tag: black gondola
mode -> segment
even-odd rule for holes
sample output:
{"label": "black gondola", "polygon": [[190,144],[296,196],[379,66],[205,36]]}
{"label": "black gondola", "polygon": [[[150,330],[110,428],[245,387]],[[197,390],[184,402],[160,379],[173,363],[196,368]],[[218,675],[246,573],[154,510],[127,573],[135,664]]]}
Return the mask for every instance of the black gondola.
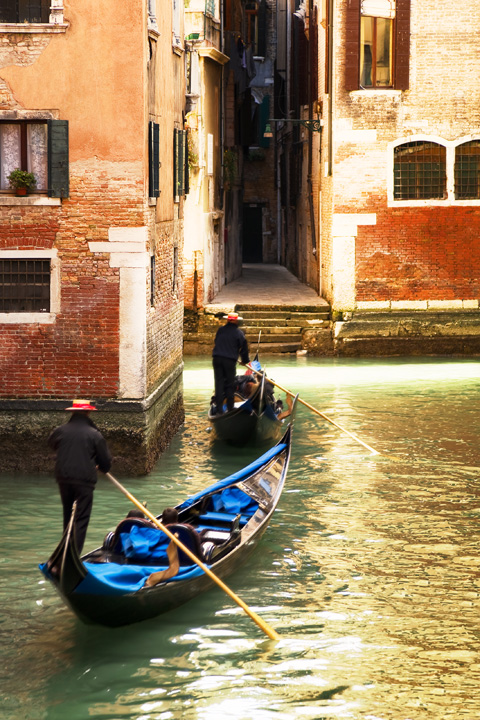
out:
{"label": "black gondola", "polygon": [[217,414],[215,406],[211,405],[208,416],[215,437],[230,444],[241,446],[250,443],[258,445],[276,442],[281,435],[285,425],[278,418],[278,410],[276,402],[267,386],[268,380],[264,374],[251,396],[245,398],[240,394],[235,395],[235,405],[232,410]]}
{"label": "black gondola", "polygon": [[[40,570],[55,586],[64,600],[82,621],[114,627],[133,623],[157,616],[190,600],[213,585],[214,581],[183,552],[178,550],[179,570],[175,576],[152,587],[145,586],[145,581],[154,573],[169,569],[166,551],[169,540],[163,532],[140,518],[124,519],[114,532],[108,534],[102,547],[79,557],[73,540],[74,516],[58,546],[47,563],[40,565]],[[291,445],[291,422],[280,442],[242,470],[214,484],[178,505],[179,525],[169,525],[168,529],[220,578],[224,578],[245,562],[255,548],[268,525],[282,492],[289,462]]]}

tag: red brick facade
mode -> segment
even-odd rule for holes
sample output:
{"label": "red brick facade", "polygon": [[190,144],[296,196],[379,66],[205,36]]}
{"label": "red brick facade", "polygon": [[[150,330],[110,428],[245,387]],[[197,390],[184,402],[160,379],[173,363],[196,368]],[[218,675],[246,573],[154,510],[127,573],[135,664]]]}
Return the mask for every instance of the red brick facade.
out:
{"label": "red brick facade", "polygon": [[[43,438],[60,417],[47,415],[49,410],[59,410],[74,397],[89,397],[107,412],[108,438],[116,454],[128,456],[130,440],[133,459],[123,465],[139,472],[147,471],[183,418],[181,390],[183,297],[183,197],[173,197],[174,130],[182,131],[185,94],[182,49],[172,39],[172,16],[159,10],[158,18],[148,17],[144,0],[134,0],[121,8],[112,0],[102,3],[101,11],[86,1],[65,4],[63,23],[52,25],[0,26],[0,133],[7,133],[34,121],[48,128],[48,185],[21,199],[0,182],[0,261],[46,258],[51,266],[50,311],[0,310],[0,445],[9,443],[10,412],[31,411],[32,434]],[[53,179],[57,171],[54,122],[68,126],[68,134],[62,156],[69,188],[57,192]],[[151,144],[152,126],[161,127],[162,142],[154,153]],[[44,467],[40,439],[31,467]],[[160,185],[152,192],[152,176],[157,172]],[[0,153],[10,149],[0,143]],[[183,22],[177,36],[183,38]]]}

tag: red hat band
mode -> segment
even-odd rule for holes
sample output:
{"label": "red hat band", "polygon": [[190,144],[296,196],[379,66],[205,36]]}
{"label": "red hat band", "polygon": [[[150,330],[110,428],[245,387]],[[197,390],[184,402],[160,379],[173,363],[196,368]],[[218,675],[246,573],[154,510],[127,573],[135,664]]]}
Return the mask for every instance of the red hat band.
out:
{"label": "red hat band", "polygon": [[91,405],[89,400],[74,399],[71,406],[65,409],[67,411],[95,411],[98,409]]}

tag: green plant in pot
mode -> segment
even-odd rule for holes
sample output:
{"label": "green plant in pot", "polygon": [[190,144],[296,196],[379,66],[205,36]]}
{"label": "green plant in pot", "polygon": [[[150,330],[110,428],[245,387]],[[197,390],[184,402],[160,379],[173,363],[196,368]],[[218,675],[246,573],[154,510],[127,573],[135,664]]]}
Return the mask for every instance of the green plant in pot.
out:
{"label": "green plant in pot", "polygon": [[8,178],[10,186],[15,190],[17,195],[25,195],[36,186],[36,180],[34,174],[30,172],[16,168],[9,174]]}

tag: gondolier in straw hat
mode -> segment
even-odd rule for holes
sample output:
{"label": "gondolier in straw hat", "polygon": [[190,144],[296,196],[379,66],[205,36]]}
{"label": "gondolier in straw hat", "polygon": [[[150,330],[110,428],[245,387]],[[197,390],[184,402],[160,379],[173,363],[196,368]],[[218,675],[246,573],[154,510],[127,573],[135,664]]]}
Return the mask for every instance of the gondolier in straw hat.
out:
{"label": "gondolier in straw hat", "polygon": [[98,410],[87,400],[76,399],[66,410],[72,413],[69,421],[53,430],[48,439],[48,444],[56,453],[55,474],[59,489],[63,507],[63,525],[64,531],[70,520],[73,504],[76,500],[75,540],[78,552],[81,553],[85,539],[93,502],[93,493],[97,480],[97,468],[105,473],[110,470],[112,459],[104,437],[89,417],[90,412]]}
{"label": "gondolier in straw hat", "polygon": [[243,320],[236,312],[231,312],[223,318],[228,321],[217,330],[212,354],[215,383],[215,401],[217,414],[223,413],[224,398],[226,401],[228,411],[234,408],[234,389],[236,370],[236,365],[239,355],[243,364],[249,364],[249,357],[248,344],[244,334],[237,325]]}

